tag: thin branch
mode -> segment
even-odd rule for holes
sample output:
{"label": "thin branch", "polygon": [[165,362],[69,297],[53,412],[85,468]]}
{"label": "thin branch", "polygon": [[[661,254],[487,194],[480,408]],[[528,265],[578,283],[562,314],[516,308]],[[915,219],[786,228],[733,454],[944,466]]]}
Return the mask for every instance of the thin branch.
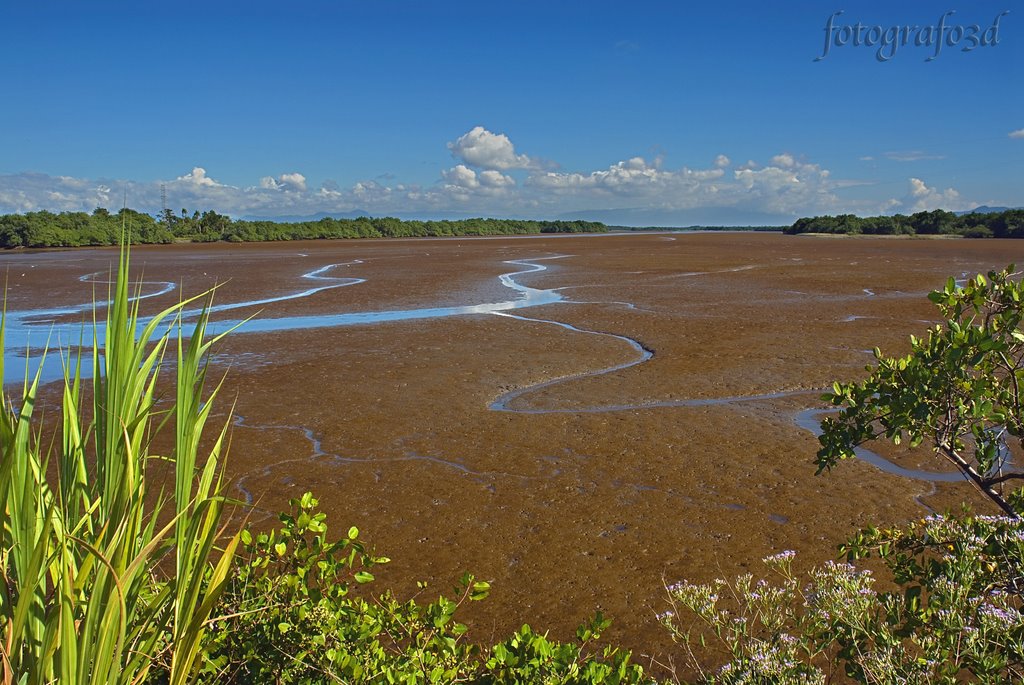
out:
{"label": "thin branch", "polygon": [[1024,473],[1016,472],[1008,473],[995,478],[986,479],[986,482],[990,485],[996,485],[1008,481],[1018,479],[1024,480]]}
{"label": "thin branch", "polygon": [[999,493],[994,490],[982,475],[951,446],[940,442],[937,446],[939,451],[960,470],[979,491],[991,500],[1011,518],[1018,519],[1019,515],[1003,498]]}

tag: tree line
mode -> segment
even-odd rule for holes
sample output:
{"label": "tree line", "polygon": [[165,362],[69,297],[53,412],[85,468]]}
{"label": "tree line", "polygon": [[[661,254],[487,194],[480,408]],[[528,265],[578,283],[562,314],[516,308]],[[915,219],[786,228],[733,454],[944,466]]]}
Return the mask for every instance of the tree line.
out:
{"label": "tree line", "polygon": [[113,212],[98,208],[91,213],[41,211],[0,216],[0,247],[66,247],[118,245],[123,224],[129,228],[132,242],[146,244],[225,241],[238,242],[354,238],[431,237],[607,232],[607,226],[600,222],[576,220],[566,221],[549,221],[481,218],[431,221],[403,220],[391,217],[339,219],[329,217],[316,220],[293,222],[278,222],[266,220],[236,220],[211,210],[189,212],[183,209],[179,215],[168,210],[157,218],[128,208]]}
{"label": "tree line", "polygon": [[958,214],[943,210],[924,211],[909,215],[898,214],[889,216],[859,217],[851,214],[817,216],[799,219],[783,232],[789,234],[816,233],[858,235],[955,235],[972,238],[1024,238],[1024,209],[1012,209],[998,212]]}

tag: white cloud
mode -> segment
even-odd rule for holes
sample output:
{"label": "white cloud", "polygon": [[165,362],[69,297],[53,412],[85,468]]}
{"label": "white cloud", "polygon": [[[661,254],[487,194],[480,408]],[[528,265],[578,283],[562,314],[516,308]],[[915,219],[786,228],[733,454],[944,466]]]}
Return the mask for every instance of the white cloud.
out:
{"label": "white cloud", "polygon": [[361,205],[360,209],[372,210],[377,207],[387,206],[393,196],[393,191],[392,189],[373,180],[368,180],[355,183],[350,192],[351,201]]}
{"label": "white cloud", "polygon": [[[98,206],[109,207],[121,207],[123,188],[132,198],[140,185],[132,182],[87,179],[64,176],[53,176],[37,173],[23,173],[0,176],[0,212],[26,212],[44,209],[54,211],[91,211]],[[158,189],[154,196],[159,196]],[[112,191],[113,186],[118,192]]]}
{"label": "white cloud", "polygon": [[505,134],[494,134],[481,126],[477,126],[447,145],[453,156],[467,164],[485,169],[507,170],[512,169],[527,169],[539,166],[537,161],[524,154],[517,154],[511,140]]}
{"label": "white cloud", "polygon": [[443,177],[448,185],[468,189],[478,188],[480,184],[475,171],[461,164],[460,164],[442,173]]}
{"label": "white cloud", "polygon": [[515,180],[510,176],[495,170],[485,170],[478,175],[481,184],[486,187],[501,188],[511,187],[515,185]]}
{"label": "white cloud", "polygon": [[275,178],[270,176],[261,177],[259,187],[266,190],[278,190],[296,192],[305,192],[307,188],[306,177],[300,173],[295,172],[291,173],[284,173]]}
{"label": "white cloud", "polygon": [[677,171],[662,170],[659,159],[651,163],[640,157],[635,157],[611,165],[608,169],[584,173],[542,172],[533,174],[526,179],[528,185],[560,192],[593,191],[608,193],[648,195],[661,189],[694,187],[705,181],[721,178],[725,173],[722,169],[694,170],[684,167]]}
{"label": "white cloud", "polygon": [[177,177],[176,181],[193,184],[197,186],[214,187],[222,186],[223,185],[208,176],[206,170],[202,167],[193,167],[191,172],[182,176]]}
{"label": "white cloud", "polygon": [[789,168],[795,166],[795,160],[788,152],[774,156],[771,160],[773,164],[779,167]]}
{"label": "white cloud", "polygon": [[[515,184],[515,180],[511,177],[496,170],[486,170],[478,172],[462,164],[460,164],[441,173],[445,184],[443,190],[450,197],[463,204],[470,202],[476,197],[483,198],[492,198],[506,194]],[[431,198],[435,202],[440,198]]]}
{"label": "white cloud", "polygon": [[306,190],[306,180],[305,175],[295,172],[293,173],[286,173],[279,176],[279,182],[289,190],[304,191]]}
{"label": "white cloud", "polygon": [[815,164],[800,161],[786,153],[774,156],[770,165],[762,167],[751,161],[727,174],[718,159],[712,169],[664,169],[659,161],[649,162],[637,157],[614,164],[605,170],[583,173],[536,172],[527,177],[527,186],[540,190],[543,194],[575,199],[582,207],[623,208],[640,207],[675,210],[715,207],[789,216],[834,211],[841,203],[835,192],[843,182],[833,180],[829,171]]}
{"label": "white cloud", "polygon": [[770,165],[762,167],[750,166],[734,171],[734,178],[742,189],[740,194],[743,203],[754,206],[763,211],[789,215],[834,211],[841,203],[835,194],[840,182],[833,180],[830,171],[816,164],[799,161],[788,153],[774,156]]}
{"label": "white cloud", "polygon": [[718,168],[723,168],[728,167],[731,163],[729,157],[723,154],[719,154],[715,159],[714,166]]}
{"label": "white cloud", "polygon": [[955,211],[970,208],[974,203],[967,202],[961,197],[959,192],[953,188],[942,190],[927,186],[925,182],[918,178],[909,178],[909,194],[892,207],[901,213],[912,213],[940,209]]}
{"label": "white cloud", "polygon": [[323,198],[330,199],[336,199],[342,197],[342,193],[339,184],[332,180],[326,180],[316,192],[317,195]]}
{"label": "white cloud", "polygon": [[1024,128],[1016,130],[1009,133],[1008,136],[1012,139],[1024,139]]}

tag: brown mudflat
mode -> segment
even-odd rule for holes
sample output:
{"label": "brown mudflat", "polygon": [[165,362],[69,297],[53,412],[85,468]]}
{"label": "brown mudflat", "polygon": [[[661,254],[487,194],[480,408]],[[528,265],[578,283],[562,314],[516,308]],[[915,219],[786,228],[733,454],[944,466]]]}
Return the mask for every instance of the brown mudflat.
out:
{"label": "brown mudflat", "polygon": [[[647,654],[670,649],[653,615],[665,608],[663,581],[703,579],[757,569],[763,555],[796,548],[804,564],[833,557],[844,537],[867,523],[895,524],[966,499],[985,510],[966,485],[938,485],[891,476],[856,461],[818,478],[814,474],[815,439],[792,422],[834,379],[858,379],[874,345],[891,354],[906,350],[908,334],[923,332],[936,313],[924,295],[947,279],[1024,262],[1024,241],[849,240],[752,234],[639,235],[542,238],[309,242],[136,248],[133,262],[147,281],[173,281],[192,294],[219,281],[218,304],[282,296],[328,283],[299,277],[327,264],[355,262],[324,273],[366,282],[220,315],[233,318],[261,311],[260,318],[475,304],[515,299],[497,276],[522,268],[503,261],[569,255],[517,280],[533,288],[559,288],[566,301],[509,313],[627,337],[654,353],[650,361],[610,373],[586,375],[639,358],[627,340],[489,314],[234,336],[220,350],[231,365],[225,399],[238,398],[229,468],[238,490],[256,499],[255,519],[287,507],[287,499],[309,489],[318,495],[338,534],[354,524],[392,562],[377,578],[406,596],[424,579],[434,595],[468,569],[493,583],[492,597],[470,613],[481,641],[527,622],[563,637],[598,608],[616,620],[610,638]],[[114,250],[6,253],[0,267],[9,269],[9,309],[80,302],[88,291],[78,277],[108,269]],[[509,402],[510,413],[488,408],[505,391],[564,378]],[[940,470],[943,464],[919,453],[887,455],[905,465]],[[775,394],[781,397],[674,407],[682,400]],[[177,294],[146,300],[147,310]]]}

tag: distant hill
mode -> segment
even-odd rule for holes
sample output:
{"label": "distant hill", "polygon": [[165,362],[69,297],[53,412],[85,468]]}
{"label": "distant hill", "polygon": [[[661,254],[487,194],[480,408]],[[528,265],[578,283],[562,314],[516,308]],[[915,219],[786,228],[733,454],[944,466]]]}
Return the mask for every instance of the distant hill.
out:
{"label": "distant hill", "polygon": [[991,206],[982,205],[970,210],[955,212],[956,215],[961,216],[972,214],[997,213],[1019,209],[1024,209],[1024,207],[1013,207]]}

